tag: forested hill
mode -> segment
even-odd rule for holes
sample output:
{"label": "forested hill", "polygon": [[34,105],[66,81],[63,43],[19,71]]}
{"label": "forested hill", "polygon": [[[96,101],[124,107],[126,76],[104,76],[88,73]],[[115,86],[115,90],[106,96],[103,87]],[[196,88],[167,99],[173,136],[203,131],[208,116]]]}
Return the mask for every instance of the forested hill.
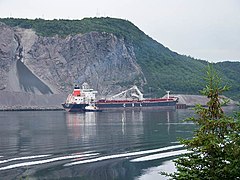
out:
{"label": "forested hill", "polygon": [[[39,36],[50,37],[57,36],[65,39],[69,35],[84,34],[92,32],[103,32],[110,33],[121,39],[122,38],[129,47],[133,47],[133,51],[136,57],[136,62],[140,67],[146,80],[143,85],[144,92],[149,95],[156,96],[163,95],[166,90],[171,90],[172,93],[194,94],[198,94],[199,90],[202,89],[202,78],[206,68],[207,61],[194,59],[188,56],[182,55],[172,51],[167,48],[147,35],[133,24],[126,20],[111,18],[85,18],[81,20],[52,20],[34,19],[36,20],[7,18],[5,19],[0,19],[0,21],[12,27],[19,27],[27,29],[33,29]],[[240,78],[238,78],[240,74],[240,62],[222,62],[214,64],[224,81],[224,82],[231,86],[231,90],[226,95],[234,99],[239,100],[240,94]],[[136,79],[131,82],[124,82],[130,86],[133,83],[139,84],[137,79]]]}

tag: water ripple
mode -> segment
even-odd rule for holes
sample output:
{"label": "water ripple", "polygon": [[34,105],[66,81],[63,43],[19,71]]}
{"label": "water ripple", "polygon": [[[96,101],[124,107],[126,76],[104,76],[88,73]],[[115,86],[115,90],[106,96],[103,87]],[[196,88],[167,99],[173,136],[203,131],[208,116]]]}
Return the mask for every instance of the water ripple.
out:
{"label": "water ripple", "polygon": [[[90,154],[86,154],[72,155],[60,157],[53,158],[49,159],[34,161],[24,162],[10,165],[3,167],[0,168],[0,171],[3,170],[11,169],[16,168],[27,166],[29,166],[41,164],[49,163],[51,162],[64,160],[78,158],[91,156],[95,156],[99,153],[92,153]],[[17,159],[16,157],[15,159]],[[18,159],[20,159],[19,157]]]}
{"label": "water ripple", "polygon": [[37,155],[35,156],[31,156],[21,157],[9,159],[3,160],[0,161],[0,164],[9,162],[13,161],[24,160],[29,159],[40,158],[49,156],[51,155]]}
{"label": "water ripple", "polygon": [[88,159],[65,164],[64,166],[71,166],[81,164],[83,164],[95,162],[106,160],[118,158],[120,158],[134,156],[146,154],[156,153],[158,152],[170,150],[180,148],[184,146],[182,145],[176,145],[174,146],[170,146],[156,149],[143,151],[134,152],[130,153],[118,154],[106,156],[96,158],[92,159]]}
{"label": "water ripple", "polygon": [[159,159],[170,157],[179,155],[189,153],[192,151],[184,150],[177,150],[179,151],[174,151],[162,153],[155,154],[151,155],[138,158],[130,160],[130,162],[138,162],[149,161]]}

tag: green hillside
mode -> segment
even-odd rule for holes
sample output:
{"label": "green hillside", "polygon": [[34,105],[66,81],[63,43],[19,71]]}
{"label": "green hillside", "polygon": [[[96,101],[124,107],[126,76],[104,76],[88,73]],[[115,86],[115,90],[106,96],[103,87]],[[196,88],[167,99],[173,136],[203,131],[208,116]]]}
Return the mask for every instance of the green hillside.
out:
{"label": "green hillside", "polygon": [[[188,56],[180,55],[175,52],[173,52],[148,36],[133,24],[126,20],[110,18],[85,18],[81,20],[49,20],[37,19],[33,20],[25,19],[17,19],[9,18],[0,20],[10,26],[18,26],[24,28],[33,28],[39,35],[48,36],[58,35],[64,37],[70,34],[86,33],[88,32],[95,31],[112,33],[119,37],[123,37],[129,46],[133,45],[138,64],[140,65],[148,82],[145,86],[145,92],[149,92],[149,95],[156,96],[165,94],[165,90],[171,90],[172,93],[197,94],[202,87],[201,83],[203,74],[205,73],[205,68],[208,62],[201,60],[197,60]],[[240,97],[240,78],[238,78],[240,74],[240,62],[224,62],[215,64],[214,65],[223,78],[224,82],[228,83],[232,88],[226,95],[238,100]]]}

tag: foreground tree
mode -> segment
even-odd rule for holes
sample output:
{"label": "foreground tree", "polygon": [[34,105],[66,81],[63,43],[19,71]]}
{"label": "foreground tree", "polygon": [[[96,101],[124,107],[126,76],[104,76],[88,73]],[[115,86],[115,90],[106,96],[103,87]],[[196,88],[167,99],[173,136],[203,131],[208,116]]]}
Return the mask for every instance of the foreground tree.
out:
{"label": "foreground tree", "polygon": [[200,92],[209,98],[209,102],[207,104],[207,108],[199,105],[195,106],[196,117],[189,118],[188,121],[193,121],[197,126],[197,128],[192,139],[187,139],[179,141],[191,152],[189,154],[185,154],[174,161],[176,166],[177,171],[171,174],[161,173],[168,176],[172,179],[202,179],[200,180],[209,179],[240,179],[240,114],[238,113],[233,116],[228,116],[223,112],[220,101],[220,94],[229,88],[225,86],[221,87],[221,80],[217,74],[213,69],[211,65],[209,65],[205,79],[207,86]]}

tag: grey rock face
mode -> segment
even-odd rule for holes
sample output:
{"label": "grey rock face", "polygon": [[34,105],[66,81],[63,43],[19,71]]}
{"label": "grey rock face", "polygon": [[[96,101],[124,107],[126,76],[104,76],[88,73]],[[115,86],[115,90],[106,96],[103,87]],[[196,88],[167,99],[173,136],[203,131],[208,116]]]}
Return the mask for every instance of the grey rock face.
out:
{"label": "grey rock face", "polygon": [[[103,96],[116,93],[121,91],[136,83],[143,85],[146,81],[140,67],[136,62],[133,46],[125,42],[123,38],[117,38],[115,35],[103,32],[93,32],[85,34],[80,34],[64,38],[56,36],[54,37],[42,37],[37,35],[33,30],[29,29],[11,28],[1,23],[0,28],[0,92],[3,91],[27,92],[33,94],[56,94],[70,92],[75,83],[81,84],[86,82]],[[30,73],[24,75],[23,69],[27,69]],[[21,61],[22,65],[17,64]]]}
{"label": "grey rock face", "polygon": [[0,85],[0,90],[3,90],[7,88],[8,80],[8,72],[10,71],[13,64],[18,55],[16,52],[19,47],[19,45],[16,39],[17,39],[17,37],[14,32],[14,30],[5,25],[1,23],[0,24],[0,80],[1,78]]}

